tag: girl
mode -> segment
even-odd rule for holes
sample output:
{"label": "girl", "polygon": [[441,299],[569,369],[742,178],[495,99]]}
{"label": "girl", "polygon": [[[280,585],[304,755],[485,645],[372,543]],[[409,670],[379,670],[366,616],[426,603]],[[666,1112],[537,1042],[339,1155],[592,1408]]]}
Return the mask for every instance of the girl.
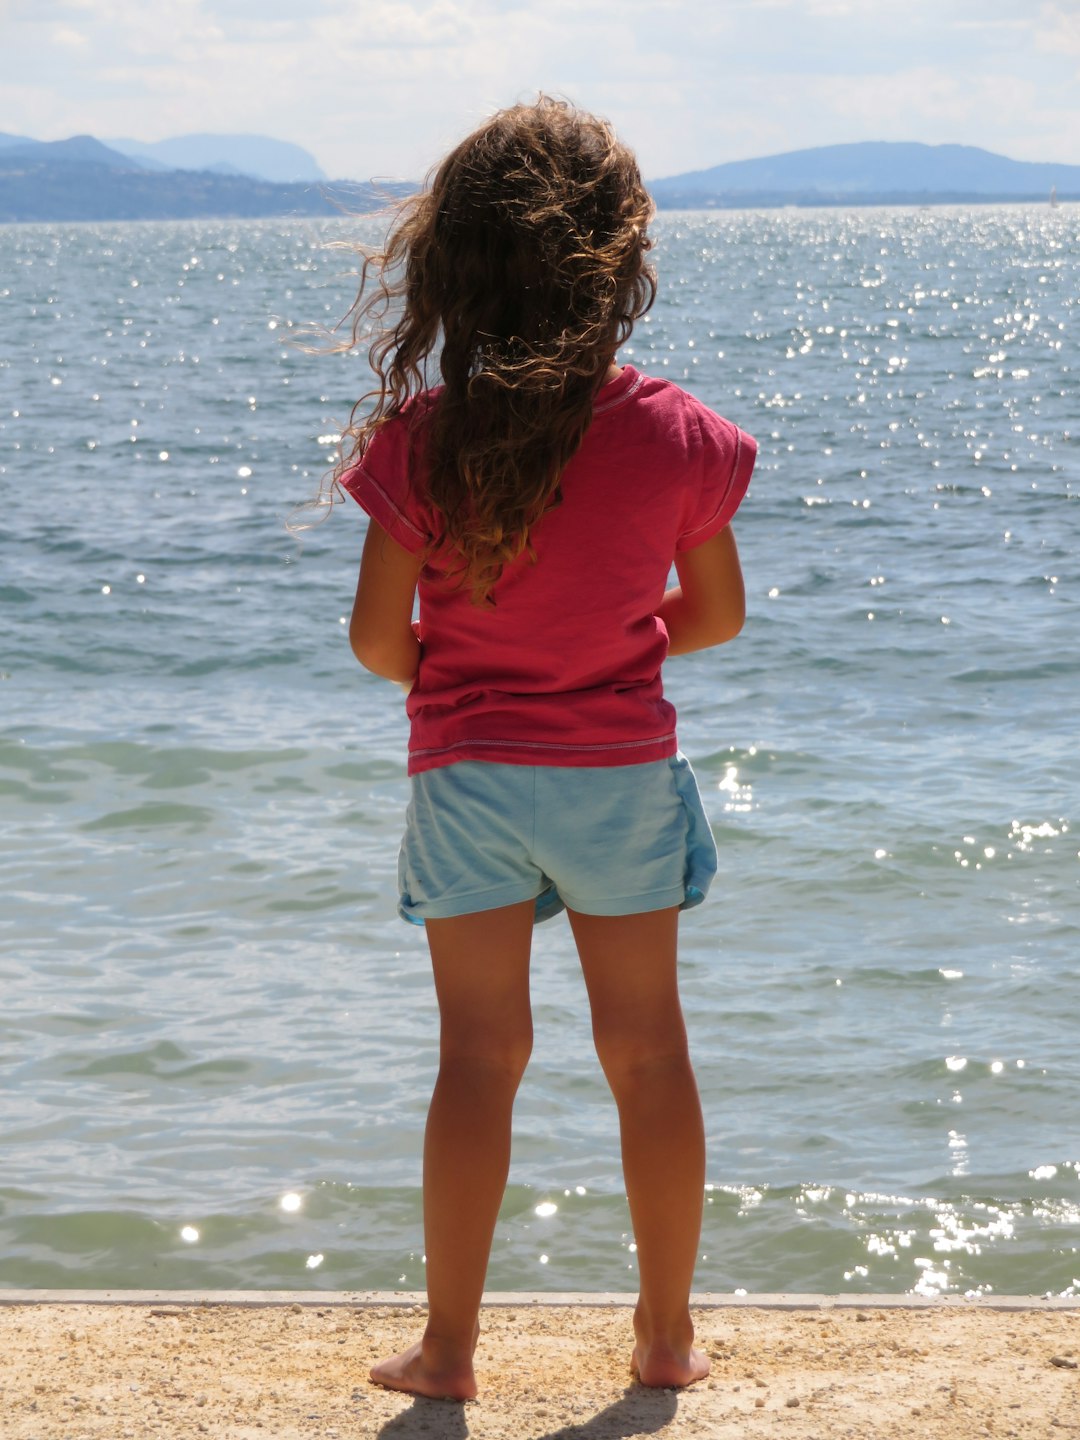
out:
{"label": "girl", "polygon": [[[685,1386],[707,1375],[710,1362],[693,1344],[689,1297],[702,1217],[704,1132],[676,983],[677,911],[704,898],[717,860],[691,770],[677,751],[673,709],[661,693],[661,661],[730,640],[744,623],[744,587],[730,523],[753,469],[755,442],[673,384],[616,364],[616,351],[656,296],[646,228],[653,211],[633,157],[603,121],[545,97],[498,113],[446,156],[428,189],[405,204],[382,252],[366,260],[353,325],[399,301],[399,319],[376,335],[370,357],[380,385],[335,477],[369,516],[349,636],[361,665],[408,688],[412,796],[400,858],[401,915],[426,927],[440,1012],[440,1062],[424,1142],[424,1218],[429,1310],[423,1338],[370,1371],[380,1385],[434,1397],[471,1398],[484,1276],[509,1164],[512,1104],[532,1046],[528,975],[533,922],[566,907],[586,981],[597,1053],[618,1105],[624,1172],[641,1274],[632,1368],[645,1386]],[[428,390],[424,377],[436,356],[443,385]],[[374,299],[363,296],[369,265],[379,278]],[[680,585],[664,590],[673,562]]]}

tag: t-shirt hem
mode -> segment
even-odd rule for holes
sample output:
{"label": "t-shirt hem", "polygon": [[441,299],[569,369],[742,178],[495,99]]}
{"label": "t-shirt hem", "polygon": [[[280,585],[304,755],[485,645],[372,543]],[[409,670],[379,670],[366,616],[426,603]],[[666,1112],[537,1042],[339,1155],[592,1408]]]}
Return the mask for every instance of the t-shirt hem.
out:
{"label": "t-shirt hem", "polygon": [[531,740],[460,740],[444,747],[410,749],[408,760],[408,774],[413,775],[462,761],[558,767],[609,767],[648,763],[677,755],[677,737],[673,731],[660,737],[584,745],[571,743],[540,742]]}

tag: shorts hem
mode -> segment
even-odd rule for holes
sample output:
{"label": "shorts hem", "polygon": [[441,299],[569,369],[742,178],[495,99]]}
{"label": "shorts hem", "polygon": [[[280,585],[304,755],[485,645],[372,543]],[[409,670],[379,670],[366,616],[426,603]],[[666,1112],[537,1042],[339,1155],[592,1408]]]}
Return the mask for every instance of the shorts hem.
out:
{"label": "shorts hem", "polygon": [[614,917],[647,913],[670,908],[683,908],[687,901],[687,886],[680,885],[659,891],[600,900],[583,900],[581,904],[575,903],[574,899],[564,891],[560,891],[560,897],[567,908],[583,915],[600,917],[607,916]]}
{"label": "shorts hem", "polygon": [[482,912],[528,901],[535,901],[544,891],[516,884],[457,896],[449,896],[433,901],[420,900],[414,901],[405,895],[401,898],[398,908],[399,916],[412,923],[422,925],[426,919],[458,918],[465,915]]}

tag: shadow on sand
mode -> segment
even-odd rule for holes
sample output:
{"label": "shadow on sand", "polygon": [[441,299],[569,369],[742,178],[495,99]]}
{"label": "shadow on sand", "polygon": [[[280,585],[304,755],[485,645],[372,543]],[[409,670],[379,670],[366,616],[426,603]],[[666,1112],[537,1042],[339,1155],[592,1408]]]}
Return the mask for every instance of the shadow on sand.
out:
{"label": "shadow on sand", "polygon": [[[665,1428],[676,1416],[679,1392],[633,1385],[618,1400],[588,1419],[552,1428],[536,1429],[523,1404],[519,1432],[521,1440],[617,1440],[655,1433]],[[409,1408],[386,1423],[377,1433],[377,1440],[466,1440],[470,1433],[483,1434],[482,1405],[448,1402],[416,1397]],[[476,1415],[475,1431],[470,1431],[469,1421]]]}

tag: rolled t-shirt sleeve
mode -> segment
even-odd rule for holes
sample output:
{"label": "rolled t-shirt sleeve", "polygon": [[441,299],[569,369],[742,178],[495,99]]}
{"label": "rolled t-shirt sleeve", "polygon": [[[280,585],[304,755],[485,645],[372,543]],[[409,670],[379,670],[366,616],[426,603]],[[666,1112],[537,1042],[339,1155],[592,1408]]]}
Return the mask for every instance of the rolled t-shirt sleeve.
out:
{"label": "rolled t-shirt sleeve", "polygon": [[340,481],[342,487],[387,534],[410,553],[419,553],[431,543],[430,522],[415,494],[407,423],[396,417],[378,429],[370,441],[361,460],[345,472]]}
{"label": "rolled t-shirt sleeve", "polygon": [[676,548],[679,552],[692,549],[711,538],[730,523],[747,491],[756,458],[757,446],[754,438],[729,421],[700,406],[696,410],[701,442],[696,492],[693,496]]}

